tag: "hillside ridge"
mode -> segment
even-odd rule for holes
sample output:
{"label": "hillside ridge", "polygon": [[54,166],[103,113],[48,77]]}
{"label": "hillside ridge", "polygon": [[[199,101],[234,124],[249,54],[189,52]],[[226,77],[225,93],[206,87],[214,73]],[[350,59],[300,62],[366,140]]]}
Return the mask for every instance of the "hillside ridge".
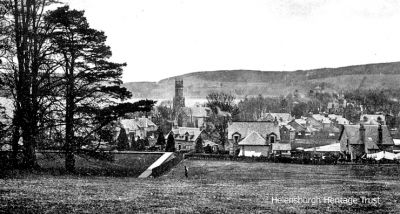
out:
{"label": "hillside ridge", "polygon": [[326,90],[336,91],[343,90],[352,90],[356,89],[362,85],[363,89],[384,88],[400,88],[398,82],[400,82],[400,62],[391,62],[387,63],[375,63],[360,65],[356,65],[334,68],[323,68],[306,70],[286,71],[272,71],[250,70],[241,69],[233,70],[200,71],[171,77],[163,79],[157,82],[132,82],[124,83],[125,87],[132,92],[135,98],[168,98],[172,99],[174,91],[174,83],[175,79],[183,79],[185,88],[184,91],[186,97],[193,98],[204,98],[209,93],[213,91],[221,91],[231,93],[238,97],[253,96],[260,94],[264,96],[279,96],[288,94],[296,90],[307,92],[317,86],[321,86]]}

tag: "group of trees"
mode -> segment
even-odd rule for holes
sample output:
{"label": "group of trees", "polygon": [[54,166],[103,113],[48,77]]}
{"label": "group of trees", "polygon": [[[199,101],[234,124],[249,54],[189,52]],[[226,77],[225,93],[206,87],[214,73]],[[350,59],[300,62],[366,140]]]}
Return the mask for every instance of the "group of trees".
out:
{"label": "group of trees", "polygon": [[399,104],[400,94],[393,93],[396,90],[357,90],[353,91],[347,92],[345,94],[346,101],[347,100],[358,105],[363,106],[363,110],[365,113],[372,114],[378,112],[389,112],[398,113],[400,109],[399,108]]}
{"label": "group of trees", "polygon": [[255,121],[259,119],[263,116],[263,113],[273,112],[276,113],[290,113],[296,117],[304,116],[310,112],[314,113],[318,113],[322,111],[326,110],[327,104],[331,101],[338,98],[330,93],[314,93],[302,96],[300,94],[297,90],[292,94],[288,94],[287,96],[273,97],[264,97],[260,95],[256,97],[246,97],[238,103],[238,107],[240,111],[237,118],[240,121]]}
{"label": "group of trees", "polygon": [[[51,139],[55,136],[62,136],[62,148],[66,154],[65,166],[68,171],[74,171],[75,164],[74,155],[81,145],[89,142],[93,135],[113,121],[129,112],[149,111],[155,103],[150,100],[145,100],[134,103],[120,103],[119,101],[130,97],[131,93],[121,86],[121,79],[124,63],[115,63],[110,61],[111,53],[110,47],[105,44],[106,38],[104,32],[91,28],[84,15],[83,11],[72,10],[67,6],[62,6],[54,10],[50,10],[50,6],[57,4],[57,0],[0,0],[1,9],[0,20],[0,38],[1,54],[0,81],[2,89],[7,91],[14,104],[12,123],[9,127],[11,131],[9,138],[12,146],[14,166],[19,166],[29,169],[37,167],[35,151],[45,138]],[[20,150],[18,142],[22,138],[22,165],[17,159]]]}
{"label": "group of trees", "polygon": [[241,121],[255,121],[262,117],[263,113],[273,112],[278,113],[288,112],[290,109],[289,103],[287,98],[282,96],[280,97],[264,97],[260,95],[256,97],[246,97],[238,103],[238,107],[240,110],[237,119]]}
{"label": "group of trees", "polygon": [[158,136],[156,144],[157,145],[161,147],[161,149],[165,149],[166,152],[175,152],[175,140],[173,135],[172,134],[168,134],[167,140],[165,140],[164,134],[162,130],[163,129],[159,129],[158,134]]}
{"label": "group of trees", "polygon": [[237,120],[239,112],[239,108],[235,101],[236,97],[231,94],[220,92],[214,92],[207,95],[207,101],[206,106],[210,108],[213,112],[207,121],[209,125],[206,128],[206,132],[211,139],[215,142],[219,144],[224,148],[226,143],[227,143],[228,129],[229,122],[232,121]]}
{"label": "group of trees", "polygon": [[157,124],[161,129],[162,130],[170,130],[172,127],[171,122],[174,120],[173,115],[173,106],[172,101],[171,101],[167,100],[169,101],[162,101],[155,109],[153,113],[153,122]]}
{"label": "group of trees", "polygon": [[360,90],[350,91],[345,93],[345,98],[349,103],[346,107],[344,113],[346,118],[353,122],[359,120],[361,113],[368,114],[382,113],[387,115],[387,123],[390,127],[394,127],[398,125],[399,121],[398,115],[400,111],[400,90],[388,90],[384,89],[380,90],[377,89],[373,90]]}
{"label": "group of trees", "polygon": [[128,136],[124,128],[121,128],[117,139],[116,142],[116,149],[120,151],[128,150],[139,151],[143,151],[148,147],[150,146],[148,138],[139,138],[141,137],[135,138],[133,135],[131,138],[131,142],[129,142]]}

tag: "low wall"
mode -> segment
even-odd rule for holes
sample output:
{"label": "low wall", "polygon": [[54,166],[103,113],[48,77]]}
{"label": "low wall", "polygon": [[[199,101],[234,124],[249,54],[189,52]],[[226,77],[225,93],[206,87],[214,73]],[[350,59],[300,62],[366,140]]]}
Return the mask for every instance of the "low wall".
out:
{"label": "low wall", "polygon": [[156,177],[158,177],[162,175],[170,170],[178,164],[183,160],[183,154],[175,154],[175,157],[163,163],[159,166],[152,169],[152,171],[151,176]]}

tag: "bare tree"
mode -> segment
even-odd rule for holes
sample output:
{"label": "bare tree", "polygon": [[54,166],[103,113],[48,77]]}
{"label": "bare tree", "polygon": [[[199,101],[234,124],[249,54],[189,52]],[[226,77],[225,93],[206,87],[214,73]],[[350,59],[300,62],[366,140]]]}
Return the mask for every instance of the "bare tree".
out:
{"label": "bare tree", "polygon": [[235,120],[237,115],[239,114],[239,110],[235,102],[235,96],[226,93],[220,92],[221,93],[214,92],[207,95],[207,103],[206,105],[212,109],[213,113],[209,118],[209,122],[211,122],[212,126],[207,127],[206,130],[211,139],[219,143],[224,148],[227,141],[227,135],[228,135],[227,131],[228,125],[230,120]]}

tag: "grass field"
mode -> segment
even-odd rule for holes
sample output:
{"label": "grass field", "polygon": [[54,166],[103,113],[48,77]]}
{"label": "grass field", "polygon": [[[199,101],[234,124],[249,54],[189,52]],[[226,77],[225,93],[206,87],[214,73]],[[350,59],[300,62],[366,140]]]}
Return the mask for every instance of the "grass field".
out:
{"label": "grass field", "polygon": [[[197,213],[400,213],[400,166],[364,166],[360,165],[354,166],[349,165],[337,166],[323,165],[319,166],[269,163],[255,163],[220,161],[207,161],[185,160],[164,176],[157,178],[142,179],[126,177],[92,177],[33,175],[28,175],[21,178],[6,179],[0,180],[0,212],[7,213],[11,212],[18,213],[118,213],[184,213],[188,212]],[[355,198],[359,200],[355,204],[323,201],[328,198],[345,199]],[[311,201],[304,203],[285,203],[276,200],[286,198],[297,198]],[[189,178],[184,177],[184,166],[189,167]],[[363,197],[367,197],[370,203],[360,203]]]}

